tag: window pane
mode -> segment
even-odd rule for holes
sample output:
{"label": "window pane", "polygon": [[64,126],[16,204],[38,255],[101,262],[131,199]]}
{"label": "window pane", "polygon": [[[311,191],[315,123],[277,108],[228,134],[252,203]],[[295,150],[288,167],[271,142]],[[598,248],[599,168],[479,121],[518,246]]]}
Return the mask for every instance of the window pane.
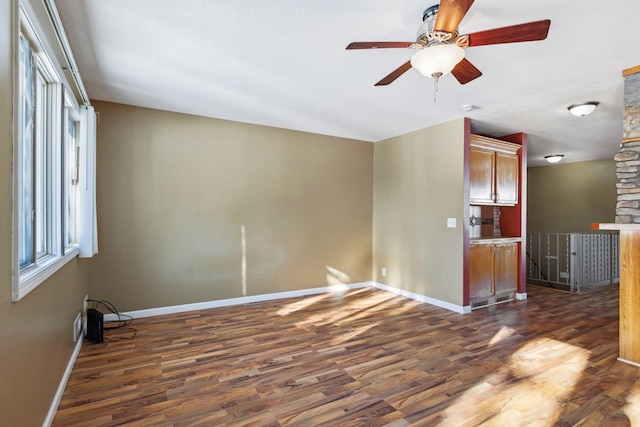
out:
{"label": "window pane", "polygon": [[46,255],[48,252],[48,233],[47,220],[49,211],[48,200],[48,195],[50,191],[48,187],[47,137],[46,133],[47,129],[47,118],[46,114],[47,100],[47,83],[41,73],[36,72],[36,94],[35,117],[35,159],[35,188],[36,196],[35,200],[36,258]]}
{"label": "window pane", "polygon": [[21,121],[19,131],[18,155],[20,165],[19,184],[19,199],[18,203],[19,215],[19,259],[20,269],[34,263],[34,189],[34,149],[34,122],[33,105],[34,95],[32,50],[28,41],[21,33],[19,41],[19,51],[20,95],[21,99],[20,106]]}
{"label": "window pane", "polygon": [[76,243],[77,243],[76,232],[77,204],[77,176],[78,172],[77,167],[77,135],[78,123],[74,118],[69,108],[66,108],[66,115],[65,152],[65,175],[64,179],[65,187],[65,197],[64,204],[65,210],[64,214],[65,226],[65,248]]}

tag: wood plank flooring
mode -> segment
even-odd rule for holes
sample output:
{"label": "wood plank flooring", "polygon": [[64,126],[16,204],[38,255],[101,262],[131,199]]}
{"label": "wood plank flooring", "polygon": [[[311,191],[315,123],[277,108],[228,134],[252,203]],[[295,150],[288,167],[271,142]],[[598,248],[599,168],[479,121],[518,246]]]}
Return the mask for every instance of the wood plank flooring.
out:
{"label": "wood plank flooring", "polygon": [[94,345],[87,342],[82,348],[54,421],[53,426],[188,426],[192,425],[267,426],[540,426],[619,426],[640,425],[640,369],[618,361],[618,287],[614,285],[586,295],[573,295],[529,286],[529,299],[476,310],[464,316],[376,289],[364,288],[341,294],[328,294],[140,319],[132,325],[139,331],[132,341],[130,331],[110,331],[104,335],[112,341]]}

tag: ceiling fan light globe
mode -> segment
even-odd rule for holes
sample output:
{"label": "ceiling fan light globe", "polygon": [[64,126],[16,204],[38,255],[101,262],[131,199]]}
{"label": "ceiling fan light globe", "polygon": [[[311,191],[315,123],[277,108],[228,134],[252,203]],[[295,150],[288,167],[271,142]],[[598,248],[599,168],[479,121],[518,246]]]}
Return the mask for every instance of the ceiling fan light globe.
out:
{"label": "ceiling fan light globe", "polygon": [[455,44],[445,44],[427,47],[413,55],[411,59],[411,65],[415,68],[422,74],[428,77],[433,77],[443,75],[450,73],[453,69],[464,57],[464,49]]}

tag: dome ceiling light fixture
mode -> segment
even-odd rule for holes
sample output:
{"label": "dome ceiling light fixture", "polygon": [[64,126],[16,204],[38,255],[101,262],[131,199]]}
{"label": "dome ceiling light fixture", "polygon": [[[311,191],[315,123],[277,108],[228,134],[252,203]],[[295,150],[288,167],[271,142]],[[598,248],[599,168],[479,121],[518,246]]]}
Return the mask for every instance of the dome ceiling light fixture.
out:
{"label": "dome ceiling light fixture", "polygon": [[575,116],[581,117],[589,114],[593,112],[598,106],[600,102],[592,101],[588,101],[590,102],[585,102],[572,105],[567,108],[569,112]]}
{"label": "dome ceiling light fixture", "polygon": [[562,160],[562,158],[565,156],[562,154],[556,154],[552,155],[548,155],[544,157],[547,162],[552,163],[557,163]]}
{"label": "dome ceiling light fixture", "polygon": [[436,100],[437,86],[440,77],[450,73],[453,69],[464,57],[464,50],[456,44],[440,44],[427,47],[413,55],[410,61],[411,66],[415,68],[423,75],[434,79],[434,103]]}

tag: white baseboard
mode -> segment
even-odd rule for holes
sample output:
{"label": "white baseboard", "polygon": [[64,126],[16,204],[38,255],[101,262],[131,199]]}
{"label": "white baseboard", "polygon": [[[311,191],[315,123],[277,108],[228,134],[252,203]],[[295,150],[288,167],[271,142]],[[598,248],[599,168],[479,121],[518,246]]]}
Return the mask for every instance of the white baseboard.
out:
{"label": "white baseboard", "polygon": [[80,351],[85,337],[82,334],[78,339],[76,345],[68,363],[49,410],[43,423],[43,427],[50,427],[53,421],[70,376],[74,366],[75,362]]}
{"label": "white baseboard", "polygon": [[[417,301],[426,303],[440,307],[457,313],[466,314],[471,312],[471,307],[457,305],[415,293],[399,289],[376,282],[360,282],[351,284],[338,285],[259,295],[186,304],[125,312],[119,313],[135,319],[191,311],[223,307],[288,298],[300,297],[324,293],[339,292],[366,287],[373,287],[397,294]],[[119,320],[117,315],[109,313],[104,315],[104,321],[115,321]]]}
{"label": "white baseboard", "polygon": [[429,304],[462,314],[466,314],[471,312],[471,306],[462,306],[443,301],[408,291],[403,290],[376,282],[372,282],[374,287],[406,297],[411,299]]}
{"label": "white baseboard", "polygon": [[621,362],[625,363],[638,367],[640,367],[640,363],[635,362],[619,357],[616,359]]}
{"label": "white baseboard", "polygon": [[[324,293],[339,292],[343,292],[354,289],[374,286],[373,282],[361,282],[351,284],[335,285],[323,287],[281,292],[219,300],[155,308],[119,313],[122,315],[130,316],[135,319],[162,315],[230,306],[288,298],[306,296]],[[104,321],[117,321],[119,317],[115,314],[105,314]]]}

